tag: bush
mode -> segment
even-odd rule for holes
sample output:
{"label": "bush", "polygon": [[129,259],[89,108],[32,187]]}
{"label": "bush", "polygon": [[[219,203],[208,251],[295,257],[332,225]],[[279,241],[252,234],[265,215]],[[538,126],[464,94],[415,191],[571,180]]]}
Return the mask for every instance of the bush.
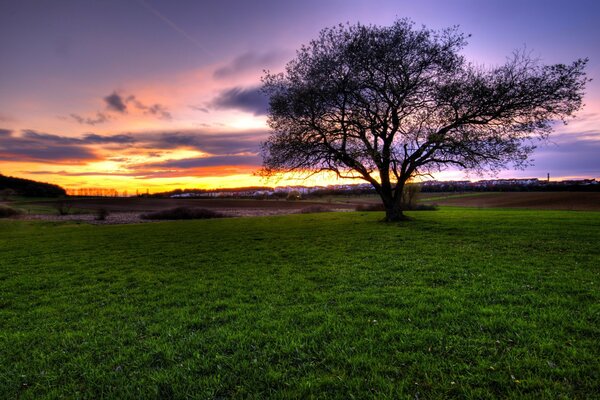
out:
{"label": "bush", "polygon": [[54,206],[60,216],[68,215],[73,205],[69,203],[64,201],[59,201],[54,204]]}
{"label": "bush", "polygon": [[223,218],[228,216],[223,213],[207,209],[182,207],[175,207],[177,208],[168,209],[149,213],[141,214],[139,218],[154,220],[170,220],[193,219],[202,219]]}
{"label": "bush", "polygon": [[375,203],[371,204],[361,204],[357,206],[356,206],[355,210],[364,212],[365,211],[369,212],[374,211],[385,211],[385,206],[381,203]]}
{"label": "bush", "polygon": [[438,206],[435,204],[419,204],[403,208],[403,210],[418,211],[434,211],[438,209]]}
{"label": "bush", "polygon": [[403,189],[401,202],[402,201],[404,209],[413,209],[416,207],[417,199],[417,195],[421,192],[421,187],[419,184],[411,183],[405,185]]}
{"label": "bush", "polygon": [[295,190],[288,192],[286,199],[288,201],[294,201],[299,200],[301,199],[301,195],[299,191]]}
{"label": "bush", "polygon": [[[402,210],[407,211],[433,211],[438,209],[438,206],[434,204],[431,205],[427,204],[411,204],[402,204]],[[381,203],[374,204],[364,204],[358,205],[354,210],[364,212],[377,211],[385,211],[385,206]]]}
{"label": "bush", "polygon": [[333,211],[329,208],[325,206],[317,205],[313,205],[302,208],[299,212],[299,213],[303,214],[316,213],[328,212],[332,212]]}
{"label": "bush", "polygon": [[16,216],[22,214],[21,210],[6,206],[2,205],[0,205],[0,218],[6,218]]}
{"label": "bush", "polygon": [[109,215],[109,211],[105,208],[101,208],[97,210],[96,209],[96,213],[95,220],[99,221],[103,221],[106,220],[107,216]]}

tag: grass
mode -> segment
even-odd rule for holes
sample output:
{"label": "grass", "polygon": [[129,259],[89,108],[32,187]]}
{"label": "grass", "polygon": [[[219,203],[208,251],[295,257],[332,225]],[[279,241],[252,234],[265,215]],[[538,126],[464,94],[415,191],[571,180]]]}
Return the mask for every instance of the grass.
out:
{"label": "grass", "polygon": [[406,213],[415,219],[399,225],[379,223],[382,213],[333,213],[106,226],[66,223],[0,221],[0,398],[335,398],[591,398],[598,395],[600,341],[600,212],[509,211],[444,208],[432,213]]}
{"label": "grass", "polygon": [[[10,201],[5,203],[6,204],[19,209],[28,214],[42,214],[57,215],[58,213],[57,204],[65,201],[65,199],[59,198],[42,198],[18,196],[11,196]],[[93,210],[89,210],[76,208],[69,208],[68,214],[88,214],[93,212]],[[39,202],[44,202],[44,204],[35,204]]]}

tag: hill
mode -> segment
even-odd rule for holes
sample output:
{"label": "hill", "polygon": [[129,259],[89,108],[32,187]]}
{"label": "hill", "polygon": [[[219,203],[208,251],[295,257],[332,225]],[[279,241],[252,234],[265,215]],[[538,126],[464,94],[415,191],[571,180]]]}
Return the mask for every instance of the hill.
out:
{"label": "hill", "polygon": [[31,180],[7,176],[0,174],[0,191],[7,190],[13,190],[17,195],[29,197],[52,197],[65,196],[67,191],[58,185]]}

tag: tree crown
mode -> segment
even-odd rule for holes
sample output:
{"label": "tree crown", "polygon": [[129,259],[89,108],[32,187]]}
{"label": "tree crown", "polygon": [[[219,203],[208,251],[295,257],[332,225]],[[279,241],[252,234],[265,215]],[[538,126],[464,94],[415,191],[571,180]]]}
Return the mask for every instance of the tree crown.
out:
{"label": "tree crown", "polygon": [[525,166],[534,147],[531,139],[547,137],[556,121],[565,121],[580,109],[587,79],[584,70],[587,59],[580,59],[570,64],[542,65],[524,52],[515,52],[504,65],[489,68],[479,67],[467,62],[460,52],[466,44],[466,36],[455,27],[439,31],[415,27],[411,21],[402,18],[390,26],[340,25],[322,30],[317,39],[299,49],[295,58],[286,65],[285,72],[277,74],[267,73],[263,78],[263,89],[270,101],[268,121],[273,133],[262,146],[263,170],[266,175],[284,171],[332,171],[342,177],[358,177],[371,182],[378,191],[397,188],[416,175],[429,173],[449,165],[476,170],[504,168],[508,165]]}

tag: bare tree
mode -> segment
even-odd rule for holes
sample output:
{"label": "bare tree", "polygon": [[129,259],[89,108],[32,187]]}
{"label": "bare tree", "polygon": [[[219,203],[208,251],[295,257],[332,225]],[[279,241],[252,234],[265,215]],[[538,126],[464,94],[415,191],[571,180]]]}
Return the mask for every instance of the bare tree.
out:
{"label": "bare tree", "polygon": [[322,30],[317,39],[302,47],[282,74],[265,73],[262,88],[269,98],[268,121],[273,133],[262,146],[263,164],[262,173],[267,176],[283,172],[317,173],[323,171],[333,171],[340,177],[363,179],[371,183],[383,201],[388,222],[403,219],[401,202],[404,185],[415,177],[453,166],[468,170],[498,170],[509,166],[522,167],[529,164],[528,157],[534,148],[533,138],[547,138],[556,122],[564,121],[582,106],[583,91],[587,80],[584,69],[588,59],[581,59],[570,64],[542,65],[524,52],[516,52],[501,66],[486,68],[468,63],[460,53],[467,39],[456,27],[440,31],[414,27],[411,21],[403,19],[388,27],[358,25],[342,25]]}

